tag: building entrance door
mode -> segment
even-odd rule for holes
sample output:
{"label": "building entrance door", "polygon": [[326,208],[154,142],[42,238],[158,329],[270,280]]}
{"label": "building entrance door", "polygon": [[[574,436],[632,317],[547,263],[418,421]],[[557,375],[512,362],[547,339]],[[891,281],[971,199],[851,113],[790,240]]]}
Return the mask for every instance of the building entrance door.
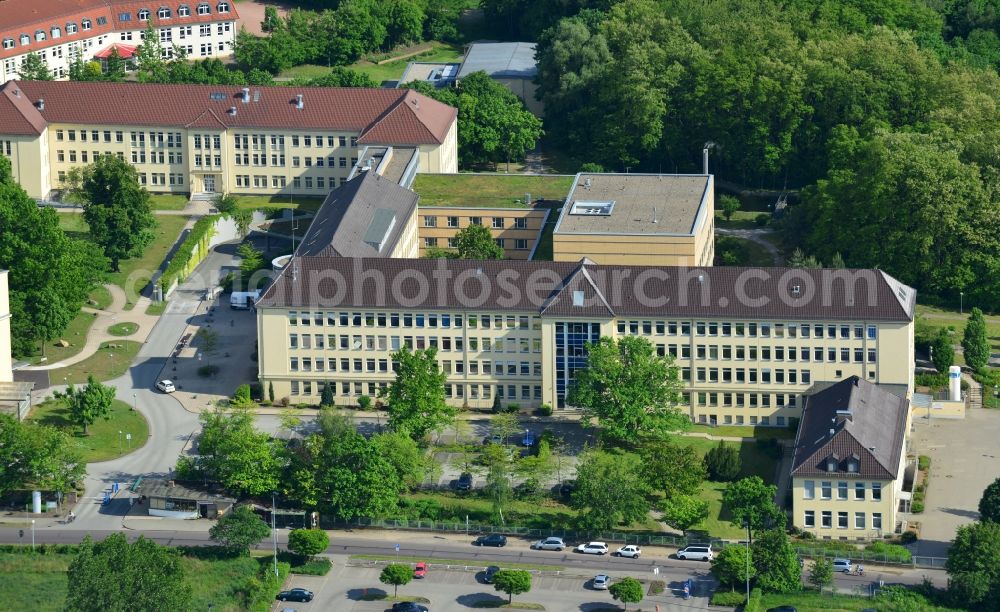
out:
{"label": "building entrance door", "polygon": [[204,193],[215,193],[216,189],[215,180],[217,178],[213,175],[207,175],[203,177],[204,187]]}

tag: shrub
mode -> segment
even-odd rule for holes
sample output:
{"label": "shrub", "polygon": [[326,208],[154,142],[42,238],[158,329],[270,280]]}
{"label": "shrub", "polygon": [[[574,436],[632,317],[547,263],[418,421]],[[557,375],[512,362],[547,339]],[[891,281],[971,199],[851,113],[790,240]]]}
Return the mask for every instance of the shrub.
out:
{"label": "shrub", "polygon": [[923,373],[915,375],[915,382],[916,386],[924,387],[928,387],[932,389],[940,389],[948,386],[948,375],[946,372],[937,374],[927,373]]}
{"label": "shrub", "polygon": [[509,403],[506,408],[506,412],[511,413],[516,413],[520,411],[520,407],[519,404],[515,403]]}
{"label": "shrub", "polygon": [[232,402],[238,404],[248,404],[252,402],[250,384],[241,384],[236,389],[232,397]]}
{"label": "shrub", "polygon": [[770,219],[770,215],[766,213],[760,213],[755,218],[755,224],[762,227],[765,226],[769,223]]}
{"label": "shrub", "polygon": [[743,592],[725,591],[716,591],[712,596],[709,604],[713,606],[736,607],[745,603],[745,596]]}
{"label": "shrub", "polygon": [[758,612],[762,610],[762,593],[758,587],[751,590],[750,596],[744,607],[744,612]]}
{"label": "shrub", "polygon": [[538,409],[538,414],[541,416],[551,416],[553,412],[553,407],[549,404],[542,404]]}
{"label": "shrub", "polygon": [[182,276],[186,276],[189,266],[198,262],[194,261],[196,250],[203,255],[208,251],[208,242],[215,230],[215,224],[221,215],[211,215],[199,219],[193,226],[188,235],[177,249],[167,265],[159,280],[160,287],[165,291],[169,289],[174,280],[180,280]]}
{"label": "shrub", "polygon": [[740,460],[737,448],[733,446],[727,445],[721,440],[718,445],[710,450],[704,457],[704,463],[711,480],[721,482],[732,481],[739,475],[740,469]]}
{"label": "shrub", "polygon": [[866,552],[875,554],[884,555],[893,560],[908,562],[912,561],[912,553],[907,549],[901,545],[878,541],[874,541],[865,548]]}
{"label": "shrub", "polygon": [[318,529],[294,529],[289,533],[288,540],[288,549],[307,558],[310,558],[325,551],[329,544],[329,536],[325,531]]}
{"label": "shrub", "polygon": [[928,470],[931,464],[931,457],[924,455],[920,455],[918,459],[918,469],[922,471]]}
{"label": "shrub", "polygon": [[253,611],[267,611],[276,597],[290,570],[290,564],[278,561],[278,567],[279,577],[273,574],[270,556],[260,559],[261,565],[260,575],[250,578],[243,590],[245,601],[245,609]]}
{"label": "shrub", "polygon": [[902,533],[899,538],[899,541],[901,545],[910,544],[916,542],[918,538],[916,532],[908,530]]}
{"label": "shrub", "polygon": [[363,395],[358,398],[358,405],[359,409],[365,411],[369,410],[372,404],[372,398],[366,395]]}
{"label": "shrub", "polygon": [[283,407],[288,407],[290,404],[290,398],[287,396],[283,396],[280,401],[280,405]]}
{"label": "shrub", "polygon": [[911,508],[912,513],[917,514],[922,513],[924,509],[924,505],[923,502],[916,501],[912,503]]}

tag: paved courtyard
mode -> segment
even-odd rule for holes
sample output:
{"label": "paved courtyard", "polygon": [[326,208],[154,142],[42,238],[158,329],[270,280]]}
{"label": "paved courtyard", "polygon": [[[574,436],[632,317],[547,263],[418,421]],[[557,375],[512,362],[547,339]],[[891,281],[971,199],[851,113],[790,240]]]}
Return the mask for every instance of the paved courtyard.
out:
{"label": "paved courtyard", "polygon": [[978,503],[983,490],[1000,475],[1000,448],[996,445],[1000,437],[1000,410],[974,409],[967,412],[965,420],[933,420],[929,426],[925,417],[918,413],[914,415],[915,430],[912,447],[916,453],[931,456],[930,479],[925,501],[925,512],[911,516],[911,520],[921,522],[921,539],[918,543],[917,555],[944,557],[958,527],[978,519]]}

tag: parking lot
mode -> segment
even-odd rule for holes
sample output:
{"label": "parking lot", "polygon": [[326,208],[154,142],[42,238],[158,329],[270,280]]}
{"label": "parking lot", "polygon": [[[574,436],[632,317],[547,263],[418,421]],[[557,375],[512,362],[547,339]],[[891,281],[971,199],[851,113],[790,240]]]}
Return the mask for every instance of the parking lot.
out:
{"label": "parking lot", "polygon": [[[346,557],[334,557],[334,567],[326,577],[291,576],[285,588],[302,587],[312,590],[316,595],[311,603],[278,603],[272,608],[279,611],[288,608],[303,612],[311,611],[380,612],[391,608],[391,604],[379,601],[364,601],[365,595],[392,594],[392,587],[379,583],[379,575],[383,566],[369,566],[355,567],[345,565]],[[429,599],[428,608],[434,612],[452,612],[473,609],[477,601],[506,601],[506,595],[499,593],[482,579],[482,572],[475,569],[449,569],[432,565],[426,577],[399,588],[399,595],[418,596]],[[533,602],[544,605],[546,610],[590,612],[614,607],[615,603],[607,591],[598,591],[589,588],[590,575],[569,576],[537,575],[533,576],[531,592],[515,597],[515,601]],[[695,590],[698,596],[685,600],[676,592],[667,591],[657,596],[646,599],[639,607],[645,610],[676,611],[705,610],[708,602],[707,595],[711,582],[703,572],[692,573],[696,581],[700,573],[705,587]],[[680,582],[675,583],[666,576],[659,576],[670,586],[680,589]],[[653,576],[635,576],[646,580]],[[617,577],[625,574],[609,572]]]}

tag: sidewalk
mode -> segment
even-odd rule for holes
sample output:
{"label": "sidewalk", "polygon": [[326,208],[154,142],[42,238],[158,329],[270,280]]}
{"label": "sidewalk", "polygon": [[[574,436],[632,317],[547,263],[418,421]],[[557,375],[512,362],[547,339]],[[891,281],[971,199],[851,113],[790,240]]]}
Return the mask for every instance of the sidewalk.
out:
{"label": "sidewalk", "polygon": [[[81,351],[72,357],[56,362],[33,366],[25,366],[22,370],[53,370],[81,362],[95,354],[103,343],[110,342],[133,341],[144,343],[157,320],[157,316],[145,314],[150,302],[148,297],[140,297],[132,310],[125,310],[126,297],[123,288],[113,284],[104,285],[112,297],[112,303],[105,311],[86,307],[81,310],[96,315],[87,335],[85,344]],[[116,336],[108,333],[108,328],[118,323],[134,322],[139,328],[136,332],[128,336]]]}

